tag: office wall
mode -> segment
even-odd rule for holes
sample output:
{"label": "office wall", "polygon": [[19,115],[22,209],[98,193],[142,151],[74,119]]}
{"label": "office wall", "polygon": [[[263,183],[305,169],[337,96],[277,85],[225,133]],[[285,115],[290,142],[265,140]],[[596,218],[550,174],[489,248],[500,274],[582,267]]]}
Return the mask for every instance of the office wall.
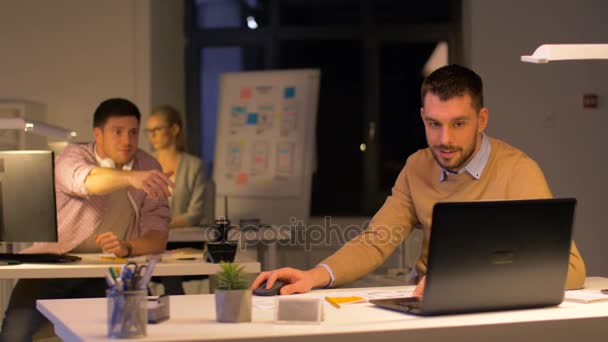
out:
{"label": "office wall", "polygon": [[[489,134],[503,139],[523,149],[536,159],[544,170],[555,196],[573,196],[579,200],[575,225],[575,239],[588,266],[588,274],[608,276],[608,222],[606,218],[608,186],[604,174],[608,167],[608,159],[604,139],[608,122],[608,61],[572,61],[543,64],[520,63],[520,55],[530,55],[541,43],[608,43],[608,31],[605,24],[605,15],[608,11],[608,3],[600,0],[588,1],[517,0],[506,1],[465,0],[463,10],[465,22],[464,37],[466,58],[469,65],[483,77],[485,84],[485,101],[490,110]],[[586,92],[599,95],[599,109],[583,109],[581,96]]]}
{"label": "office wall", "polygon": [[184,51],[185,47],[184,24],[184,8],[183,1],[151,0],[150,7],[151,14],[150,39],[151,46],[150,55],[150,101],[151,109],[162,104],[172,105],[184,115],[185,111],[185,68]]}
{"label": "office wall", "polygon": [[[138,0],[98,0],[90,1],[68,0],[40,1],[32,0],[2,0],[0,7],[0,90],[0,99],[25,99],[47,104],[47,122],[78,131],[78,141],[88,141],[92,139],[92,113],[101,100],[111,97],[124,97],[132,100],[138,105],[145,119],[152,105],[163,102],[175,104],[180,110],[184,107],[183,74],[183,57],[182,1]],[[140,138],[140,144],[143,148],[148,146],[143,133]],[[172,18],[178,12],[177,21]]]}

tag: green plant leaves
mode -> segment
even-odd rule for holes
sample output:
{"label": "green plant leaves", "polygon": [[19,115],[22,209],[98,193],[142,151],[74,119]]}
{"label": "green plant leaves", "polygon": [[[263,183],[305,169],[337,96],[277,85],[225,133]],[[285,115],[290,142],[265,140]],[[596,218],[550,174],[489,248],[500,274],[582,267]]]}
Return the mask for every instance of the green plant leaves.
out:
{"label": "green plant leaves", "polygon": [[237,263],[223,262],[223,260],[220,264],[221,271],[217,273],[217,289],[222,290],[242,290],[248,288],[248,280],[243,266],[241,266]]}

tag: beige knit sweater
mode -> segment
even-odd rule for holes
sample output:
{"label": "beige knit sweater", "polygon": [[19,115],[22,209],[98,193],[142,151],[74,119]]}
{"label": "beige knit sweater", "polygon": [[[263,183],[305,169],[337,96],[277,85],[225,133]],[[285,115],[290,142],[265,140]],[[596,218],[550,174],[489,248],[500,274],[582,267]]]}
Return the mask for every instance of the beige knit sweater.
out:
{"label": "beige knit sweater", "polygon": [[[444,182],[439,181],[442,170],[433,157],[430,149],[421,149],[409,157],[392,190],[392,194],[373,218],[368,228],[331,256],[321,262],[331,268],[335,277],[334,287],[356,280],[382,265],[403,239],[409,235],[414,225],[422,224],[424,235],[421,255],[415,267],[422,274],[426,274],[432,210],[435,203],[441,201],[460,201],[550,198],[552,195],[542,172],[536,162],[524,153],[500,140],[489,137],[491,145],[491,153],[479,181],[466,172],[458,175],[449,175]],[[572,244],[566,288],[582,288],[586,274],[585,265],[573,241]]]}

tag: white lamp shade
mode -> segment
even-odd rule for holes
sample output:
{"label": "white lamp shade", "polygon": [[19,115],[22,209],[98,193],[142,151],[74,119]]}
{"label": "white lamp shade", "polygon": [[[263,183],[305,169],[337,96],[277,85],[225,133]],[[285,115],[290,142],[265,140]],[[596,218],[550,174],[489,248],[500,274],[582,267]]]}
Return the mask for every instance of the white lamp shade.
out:
{"label": "white lamp shade", "polygon": [[566,60],[577,60],[600,59],[608,59],[608,44],[543,44],[537,48],[531,56],[521,56],[521,61],[532,63],[548,63],[549,61]]}

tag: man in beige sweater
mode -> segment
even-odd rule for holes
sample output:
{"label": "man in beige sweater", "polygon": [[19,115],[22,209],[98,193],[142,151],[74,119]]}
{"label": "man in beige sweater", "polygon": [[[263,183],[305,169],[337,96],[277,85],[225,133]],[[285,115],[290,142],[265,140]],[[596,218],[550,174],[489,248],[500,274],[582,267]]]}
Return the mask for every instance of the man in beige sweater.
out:
{"label": "man in beige sweater", "polygon": [[[284,268],[261,273],[251,286],[255,289],[266,279],[268,289],[278,279],[289,283],[281,289],[281,294],[303,293],[315,288],[338,286],[356,280],[382,265],[399,244],[408,236],[415,225],[421,224],[424,232],[422,251],[415,268],[422,277],[426,272],[433,205],[440,201],[458,201],[548,198],[552,196],[545,178],[537,163],[523,152],[497,139],[491,138],[483,133],[488,123],[489,111],[483,104],[482,79],[473,71],[457,65],[450,65],[437,70],[427,77],[423,83],[421,91],[422,100],[421,117],[424,123],[428,148],[420,150],[410,156],[392,188],[392,194],[373,218],[368,228],[314,268],[304,271],[291,268]],[[566,288],[582,288],[586,274],[585,265],[573,241],[572,242]],[[414,294],[422,295],[424,283],[424,276]]]}

